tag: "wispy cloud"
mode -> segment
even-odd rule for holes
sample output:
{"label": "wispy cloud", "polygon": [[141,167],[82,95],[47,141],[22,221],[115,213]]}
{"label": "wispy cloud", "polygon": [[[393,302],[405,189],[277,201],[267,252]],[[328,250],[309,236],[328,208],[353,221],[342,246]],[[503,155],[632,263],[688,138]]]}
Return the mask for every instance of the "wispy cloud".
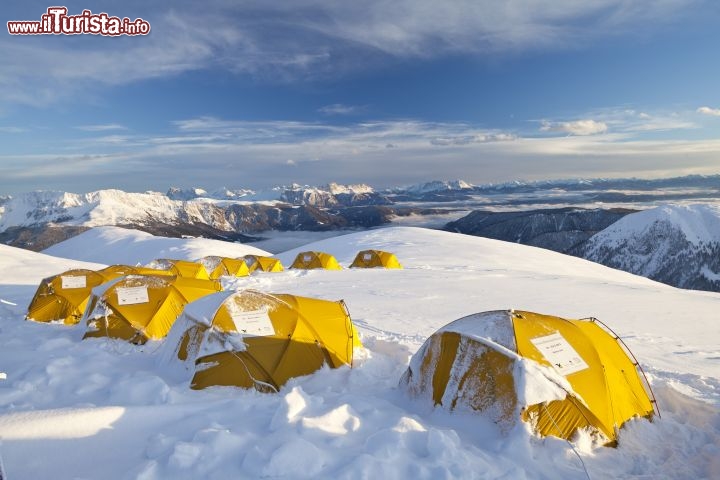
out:
{"label": "wispy cloud", "polygon": [[540,131],[547,132],[555,132],[581,136],[592,135],[604,133],[609,129],[606,123],[589,119],[584,119],[582,120],[578,120],[566,122],[558,122],[542,121]]}
{"label": "wispy cloud", "polygon": [[[477,183],[506,180],[579,176],[650,176],[695,173],[716,173],[720,139],[658,139],[637,130],[608,131],[601,135],[546,135],[522,136],[518,132],[487,129],[467,123],[406,120],[355,122],[341,126],[314,122],[275,121],[255,122],[208,117],[198,117],[175,121],[172,133],[161,135],[142,134],[105,135],[69,142],[44,155],[5,154],[0,161],[13,167],[5,170],[0,181],[0,192],[12,192],[31,182],[44,188],[70,188],[63,185],[78,184],[93,189],[106,185],[129,189],[164,189],[168,184],[212,186],[228,184],[228,171],[238,180],[238,187],[264,187],[295,182],[314,184],[330,181],[367,182],[382,186],[437,178],[458,177]],[[632,115],[648,121],[655,115],[637,113]]]}
{"label": "wispy cloud", "polygon": [[23,133],[28,131],[28,129],[20,127],[12,126],[0,126],[0,133],[4,133],[13,134]]}
{"label": "wispy cloud", "polygon": [[119,124],[99,124],[97,125],[87,125],[79,126],[75,127],[76,129],[89,132],[100,132],[116,130],[127,130],[127,127]]}
{"label": "wispy cloud", "polygon": [[[168,5],[155,2],[132,2],[132,9],[124,5],[134,15],[152,20],[152,35],[140,38],[107,39],[88,36],[73,42],[50,38],[0,37],[0,49],[3,53],[3,67],[0,73],[0,102],[44,106],[71,95],[86,95],[103,88],[151,79],[169,77],[191,71],[214,69],[259,76],[276,82],[341,75],[348,71],[375,68],[400,59],[425,59],[451,55],[479,56],[580,48],[604,38],[649,32],[687,12],[700,0],[557,0],[553,1],[519,0],[507,3],[490,0],[413,0],[349,2],[326,0],[289,0],[282,2],[210,0],[201,4],[187,0],[177,0]],[[65,4],[72,13],[87,7],[86,3],[71,1]],[[41,10],[22,17],[32,20],[40,17]],[[24,6],[23,12],[35,11]]]}
{"label": "wispy cloud", "polygon": [[694,114],[689,111],[644,111],[633,108],[621,107],[594,110],[584,114],[585,118],[570,121],[552,120],[540,120],[540,131],[551,132],[580,136],[611,132],[638,134],[656,132],[665,132],[679,130],[687,130],[701,128],[698,124],[692,120]]}
{"label": "wispy cloud", "polygon": [[367,111],[367,107],[365,106],[348,105],[336,103],[336,104],[327,105],[322,107],[317,111],[325,115],[353,115]]}
{"label": "wispy cloud", "polygon": [[715,116],[720,116],[720,109],[713,108],[705,106],[701,107],[696,110],[696,112],[704,115]]}

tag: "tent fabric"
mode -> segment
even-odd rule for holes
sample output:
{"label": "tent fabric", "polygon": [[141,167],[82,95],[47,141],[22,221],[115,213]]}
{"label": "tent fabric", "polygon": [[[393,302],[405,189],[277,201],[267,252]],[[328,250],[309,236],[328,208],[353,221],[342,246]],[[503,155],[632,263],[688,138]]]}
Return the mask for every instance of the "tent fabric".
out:
{"label": "tent fabric", "polygon": [[284,267],[279,259],[272,257],[256,255],[245,255],[243,258],[251,272],[255,271],[274,272],[279,272],[284,270]]}
{"label": "tent fabric", "polygon": [[359,251],[349,268],[371,268],[380,267],[392,269],[402,269],[402,266],[395,255],[389,252],[378,250],[365,250],[360,252]]}
{"label": "tent fabric", "polygon": [[[641,378],[638,366],[633,362],[615,336],[593,319],[574,320],[522,311],[485,312],[460,319],[444,327],[430,337],[413,358],[401,381],[402,385],[414,396],[431,399],[434,405],[453,410],[460,408],[482,412],[502,427],[508,428],[519,418],[531,424],[537,433],[569,439],[580,429],[588,429],[603,436],[608,444],[616,443],[619,429],[627,421],[635,417],[651,418],[655,412],[651,392]],[[524,403],[526,379],[519,378],[519,370],[526,367],[527,360],[550,373],[543,379],[562,389],[562,395]]]}
{"label": "tent fabric", "polygon": [[168,259],[157,259],[149,263],[148,267],[155,269],[166,270],[179,277],[200,279],[205,280],[209,280],[210,278],[208,272],[203,264],[186,260]]}
{"label": "tent fabric", "polygon": [[333,255],[324,252],[312,251],[306,251],[298,254],[290,268],[293,269],[317,269],[340,270],[342,268]]}
{"label": "tent fabric", "polygon": [[159,275],[132,275],[118,279],[103,290],[94,292],[86,311],[84,318],[87,324],[87,329],[83,338],[109,337],[122,339],[138,344],[143,344],[150,340],[158,340],[165,337],[187,303],[202,297],[223,290],[219,281]]}
{"label": "tent fabric", "polygon": [[185,362],[195,364],[195,370],[191,382],[192,389],[200,389],[212,386],[233,386],[256,389],[263,392],[277,392],[289,379],[312,373],[327,364],[331,368],[352,364],[354,347],[362,347],[359,337],[343,301],[331,301],[284,294],[270,294],[247,290],[231,293],[224,292],[203,299],[190,305],[169,336],[166,348],[172,348],[172,355]]}
{"label": "tent fabric", "polygon": [[218,279],[222,276],[242,277],[250,275],[250,270],[244,259],[240,258],[241,259],[217,256],[207,256],[202,258],[196,262],[203,265],[208,273],[210,279]]}
{"label": "tent fabric", "polygon": [[61,322],[68,325],[73,325],[78,323],[82,317],[93,288],[115,278],[126,275],[154,271],[141,267],[135,267],[123,265],[113,265],[100,270],[74,269],[47,278],[42,280],[28,308],[26,319],[39,322]]}

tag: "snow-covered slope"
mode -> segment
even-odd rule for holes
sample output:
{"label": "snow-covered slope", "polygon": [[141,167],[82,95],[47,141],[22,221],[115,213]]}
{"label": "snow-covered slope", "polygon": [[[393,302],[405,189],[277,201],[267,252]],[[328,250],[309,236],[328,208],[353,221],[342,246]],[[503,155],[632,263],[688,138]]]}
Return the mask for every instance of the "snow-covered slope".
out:
{"label": "snow-covered slope", "polygon": [[[323,370],[290,382],[276,396],[229,388],[189,391],[186,377],[158,362],[158,345],[137,346],[101,340],[81,341],[82,329],[22,322],[23,307],[0,306],[0,367],[9,377],[0,381],[0,446],[8,478],[192,479],[197,478],[466,478],[571,479],[586,478],[583,463],[592,479],[637,478],[719,478],[720,426],[720,330],[718,326],[719,294],[681,290],[575,258],[540,249],[451,233],[411,228],[387,228],[323,240],[280,255],[286,263],[300,250],[328,250],[346,266],[360,249],[379,248],[395,252],[405,270],[288,271],[236,279],[235,286],[345,300],[367,348],[351,369]],[[663,418],[631,421],[622,431],[618,448],[591,448],[589,438],[582,436],[574,443],[581,460],[563,440],[535,437],[521,425],[506,435],[494,424],[478,416],[432,411],[408,398],[396,387],[410,357],[430,333],[451,321],[476,311],[515,308],[572,317],[596,316],[609,324],[623,337],[648,372]]]}
{"label": "snow-covered slope", "polygon": [[97,227],[51,247],[44,252],[51,255],[75,258],[79,260],[100,262],[108,264],[144,264],[158,258],[186,259],[193,260],[209,255],[236,257],[248,254],[269,255],[266,251],[244,244],[201,238],[170,238],[154,236],[144,232],[116,227]]}
{"label": "snow-covered slope", "polygon": [[82,268],[87,269],[98,269],[107,266],[102,263],[93,263],[56,256],[47,255],[0,244],[0,285],[30,285],[37,286],[43,278],[72,269]]}
{"label": "snow-covered slope", "polygon": [[668,205],[628,215],[592,237],[587,243],[582,253],[585,258],[617,268],[685,288],[720,290],[720,205],[704,204],[687,205]]}

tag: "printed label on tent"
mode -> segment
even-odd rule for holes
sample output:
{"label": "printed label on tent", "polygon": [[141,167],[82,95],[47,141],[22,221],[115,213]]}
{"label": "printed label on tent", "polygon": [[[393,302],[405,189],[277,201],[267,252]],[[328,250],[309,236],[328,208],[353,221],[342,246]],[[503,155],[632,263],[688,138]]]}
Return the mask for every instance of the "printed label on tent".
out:
{"label": "printed label on tent", "polygon": [[303,256],[303,262],[308,263],[312,261],[313,257],[311,254],[306,254],[304,255]]}
{"label": "printed label on tent", "polygon": [[275,330],[269,317],[267,309],[261,309],[252,311],[238,311],[231,314],[232,319],[238,332],[243,335],[264,336],[275,335]]}
{"label": "printed label on tent", "polygon": [[579,354],[575,350],[560,333],[555,333],[550,335],[534,338],[530,340],[543,356],[546,360],[550,362],[561,375],[565,376],[589,368],[589,367]]}
{"label": "printed label on tent", "polygon": [[86,280],[86,276],[61,276],[61,288],[65,289],[86,288],[87,285]]}
{"label": "printed label on tent", "polygon": [[149,299],[147,287],[143,286],[137,287],[118,287],[116,290],[118,298],[118,305],[126,305],[148,303]]}
{"label": "printed label on tent", "polygon": [[363,256],[363,260],[367,262],[368,261],[372,260],[372,254],[370,253],[365,253]]}

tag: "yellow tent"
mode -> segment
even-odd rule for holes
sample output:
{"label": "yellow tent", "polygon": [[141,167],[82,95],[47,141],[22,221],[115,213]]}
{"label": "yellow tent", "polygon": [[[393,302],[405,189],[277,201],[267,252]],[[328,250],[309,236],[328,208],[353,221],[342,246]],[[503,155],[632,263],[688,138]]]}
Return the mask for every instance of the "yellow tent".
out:
{"label": "yellow tent", "polygon": [[333,368],[352,364],[354,346],[362,347],[358,335],[343,301],[332,301],[281,294],[269,294],[248,290],[236,292],[225,292],[204,298],[189,305],[166,341],[165,349],[172,349],[171,356],[196,365],[190,387],[197,389],[218,385],[252,388],[265,392],[276,391],[291,378],[312,373],[326,364]]}
{"label": "yellow tent", "polygon": [[158,340],[165,337],[186,304],[199,298],[222,290],[220,283],[216,281],[171,276],[151,275],[132,275],[120,278],[95,291],[86,310],[84,318],[87,323],[87,330],[83,338],[103,337],[120,338],[138,344],[143,344],[148,340]]}
{"label": "yellow tent", "polygon": [[397,258],[393,253],[379,250],[365,250],[359,252],[350,266],[350,268],[369,268],[380,267],[392,269],[401,269],[402,267]]}
{"label": "yellow tent", "polygon": [[203,264],[186,260],[166,259],[157,259],[149,263],[148,267],[155,269],[166,270],[179,277],[201,279],[206,280],[210,279],[208,272]]}
{"label": "yellow tent", "polygon": [[285,270],[280,260],[273,257],[254,255],[245,255],[243,258],[251,272],[258,270],[268,272],[279,272]]}
{"label": "yellow tent", "polygon": [[209,274],[209,279],[217,279],[223,276],[245,277],[249,275],[250,271],[245,260],[241,258],[239,259],[217,256],[205,256],[197,262],[201,263]]}
{"label": "yellow tent", "polygon": [[124,265],[113,265],[97,271],[81,269],[70,270],[42,280],[28,308],[26,319],[41,322],[62,322],[68,325],[78,324],[82,316],[93,288],[115,278],[126,275],[153,271],[140,267],[132,267]]}
{"label": "yellow tent", "polygon": [[652,417],[655,412],[654,398],[636,362],[619,338],[596,319],[570,320],[530,312],[512,311],[496,311],[476,314],[452,322],[431,336],[413,357],[400,383],[414,396],[431,399],[433,403],[452,410],[459,409],[482,412],[502,427],[509,428],[519,418],[530,423],[538,434],[570,439],[578,429],[587,429],[603,436],[609,445],[617,441],[619,427],[633,417]]}
{"label": "yellow tent", "polygon": [[335,257],[327,253],[314,251],[308,251],[306,252],[302,252],[298,254],[290,268],[293,269],[319,269],[338,270],[342,269]]}

